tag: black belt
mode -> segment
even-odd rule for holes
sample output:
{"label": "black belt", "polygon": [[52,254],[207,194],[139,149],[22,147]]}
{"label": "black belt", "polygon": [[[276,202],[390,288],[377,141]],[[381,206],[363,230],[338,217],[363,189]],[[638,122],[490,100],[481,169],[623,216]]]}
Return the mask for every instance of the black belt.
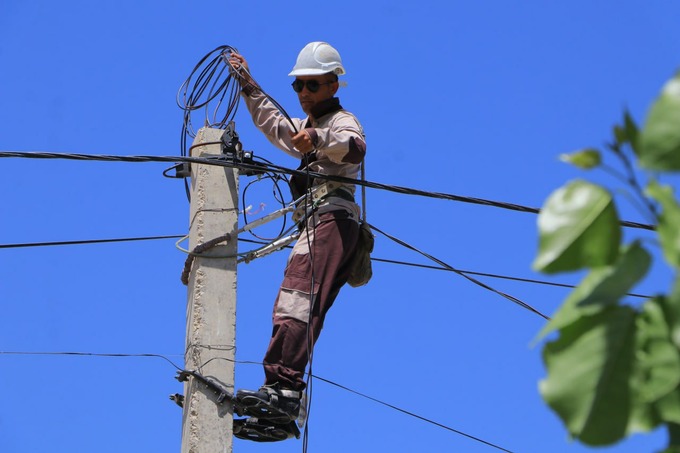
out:
{"label": "black belt", "polygon": [[321,199],[324,200],[330,197],[336,197],[341,198],[347,201],[354,202],[355,202],[354,196],[348,191],[344,189],[340,188],[337,188],[329,193]]}

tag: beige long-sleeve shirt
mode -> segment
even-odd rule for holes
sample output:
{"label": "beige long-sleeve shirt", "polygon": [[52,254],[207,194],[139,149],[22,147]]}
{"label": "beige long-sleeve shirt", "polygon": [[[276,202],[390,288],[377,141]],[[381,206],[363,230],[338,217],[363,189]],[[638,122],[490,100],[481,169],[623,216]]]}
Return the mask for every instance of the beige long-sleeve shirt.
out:
{"label": "beige long-sleeve shirt", "polygon": [[[358,177],[361,162],[365,156],[366,146],[362,127],[356,117],[342,108],[337,98],[332,98],[314,107],[311,115],[303,119],[295,118],[291,119],[297,131],[306,130],[309,134],[316,149],[307,160],[310,172],[354,179]],[[242,92],[247,107],[257,128],[264,134],[273,145],[290,155],[302,160],[303,154],[295,149],[291,142],[290,131],[295,132],[290,122],[278,109],[258,88],[251,86]],[[330,196],[319,207],[320,212],[336,209],[345,209],[359,217],[359,210],[356,204],[342,198]],[[343,188],[353,195],[356,187],[352,184],[342,184]],[[304,182],[293,179],[293,184],[298,185],[297,190],[304,191]],[[314,181],[312,185],[323,183],[323,181]]]}

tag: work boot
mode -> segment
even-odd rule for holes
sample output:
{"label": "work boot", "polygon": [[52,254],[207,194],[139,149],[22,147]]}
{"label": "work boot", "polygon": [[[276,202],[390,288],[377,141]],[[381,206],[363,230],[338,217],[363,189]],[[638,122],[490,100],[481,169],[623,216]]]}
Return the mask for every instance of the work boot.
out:
{"label": "work boot", "polygon": [[248,415],[259,420],[268,420],[274,423],[284,424],[297,419],[300,412],[301,402],[301,392],[281,388],[276,384],[274,385],[261,387],[258,391],[240,390],[236,393],[237,411],[238,415]]}
{"label": "work boot", "polygon": [[285,424],[276,424],[268,420],[259,420],[253,417],[242,419],[234,419],[233,426],[233,430],[234,436],[241,439],[259,442],[274,442],[286,440],[294,437],[300,439],[300,431],[295,423],[290,421]]}

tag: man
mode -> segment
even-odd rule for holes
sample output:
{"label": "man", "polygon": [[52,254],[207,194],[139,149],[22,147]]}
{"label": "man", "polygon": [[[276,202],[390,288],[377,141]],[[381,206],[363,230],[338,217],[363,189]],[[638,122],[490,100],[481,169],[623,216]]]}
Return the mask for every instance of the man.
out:
{"label": "man", "polygon": [[[301,396],[305,386],[305,370],[327,313],[348,277],[348,264],[353,255],[359,234],[360,211],[354,200],[355,185],[342,184],[328,189],[330,193],[316,203],[313,212],[304,222],[301,235],[289,258],[273,309],[273,333],[264,359],[265,385],[256,391],[240,390],[235,398],[254,424],[292,425],[299,413]],[[338,75],[346,74],[340,56],[336,49],[324,42],[311,42],[302,49],[290,75],[295,77],[292,86],[307,117],[303,119],[290,119],[283,115],[261,90],[251,75],[245,57],[232,52],[230,62],[241,83],[243,97],[255,124],[275,146],[301,161],[298,170],[356,179],[366,150],[362,127],[354,116],[343,109],[335,95],[339,87]],[[290,183],[295,198],[315,190],[328,182],[319,178],[308,181],[306,177],[292,176]]]}

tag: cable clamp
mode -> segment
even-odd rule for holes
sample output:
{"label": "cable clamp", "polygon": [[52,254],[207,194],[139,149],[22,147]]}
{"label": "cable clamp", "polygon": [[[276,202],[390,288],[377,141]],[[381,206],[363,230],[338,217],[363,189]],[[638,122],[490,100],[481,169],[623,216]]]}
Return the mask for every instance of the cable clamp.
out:
{"label": "cable clamp", "polygon": [[221,405],[225,403],[231,403],[233,399],[233,393],[228,390],[223,384],[211,378],[203,376],[195,371],[181,370],[177,372],[176,379],[180,382],[187,382],[191,376],[202,384],[213,393],[216,395],[216,404]]}
{"label": "cable clamp", "polygon": [[260,248],[250,252],[244,257],[238,261],[248,263],[253,260],[262,257],[279,250],[285,247],[294,241],[298,239],[300,235],[300,231],[298,230],[290,235],[281,238],[275,241]]}
{"label": "cable clamp", "polygon": [[177,393],[176,393],[169,396],[169,399],[175,402],[179,407],[183,408],[184,406],[184,395]]}
{"label": "cable clamp", "polygon": [[[187,178],[191,176],[191,170],[189,162],[179,162],[173,166],[163,171],[163,176],[170,178]],[[174,176],[168,173],[174,169]]]}

